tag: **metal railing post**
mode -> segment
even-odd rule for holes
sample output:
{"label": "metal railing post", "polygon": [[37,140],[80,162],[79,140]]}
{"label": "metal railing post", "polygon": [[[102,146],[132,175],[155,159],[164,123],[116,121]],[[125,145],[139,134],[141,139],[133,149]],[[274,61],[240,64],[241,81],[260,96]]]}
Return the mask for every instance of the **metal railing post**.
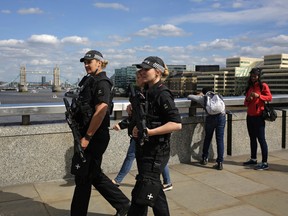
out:
{"label": "metal railing post", "polygon": [[232,156],[232,115],[231,113],[227,113],[227,155]]}
{"label": "metal railing post", "polygon": [[30,115],[22,115],[22,125],[30,125]]}
{"label": "metal railing post", "polygon": [[286,110],[282,110],[282,148],[285,149],[286,149],[286,132],[287,134],[286,127],[286,116],[287,112]]}

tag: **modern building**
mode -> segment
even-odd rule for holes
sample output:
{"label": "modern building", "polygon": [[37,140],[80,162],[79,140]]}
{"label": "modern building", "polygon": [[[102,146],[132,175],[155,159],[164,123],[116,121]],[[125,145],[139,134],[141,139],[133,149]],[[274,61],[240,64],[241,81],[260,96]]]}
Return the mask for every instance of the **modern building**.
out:
{"label": "modern building", "polygon": [[268,83],[272,94],[288,94],[288,54],[277,54],[273,55],[268,55],[264,56],[264,64],[259,67],[262,68],[263,76],[262,80],[267,83]]}
{"label": "modern building", "polygon": [[131,66],[123,67],[119,69],[115,69],[114,83],[118,88],[122,88],[126,89],[128,87],[129,83],[135,83],[135,74],[137,69],[135,65]]}
{"label": "modern building", "polygon": [[[119,69],[115,69],[115,73],[113,76],[113,80],[116,90],[122,92],[119,94],[125,94],[128,87],[130,83],[135,83],[136,79],[136,73],[137,69],[135,63],[134,65],[125,67]],[[183,73],[183,71],[186,71],[186,65],[167,65],[167,67],[169,71],[170,74],[174,74]],[[178,85],[177,88],[179,88]]]}
{"label": "modern building", "polygon": [[[170,72],[169,76],[166,80],[167,85],[172,92],[177,97],[185,97],[194,92],[200,92],[203,87],[213,87],[214,91],[226,96],[235,95],[243,95],[251,69],[255,67],[261,68],[263,73],[262,77],[262,81],[267,83],[269,86],[272,94],[288,94],[288,54],[274,54],[272,55],[266,55],[262,58],[236,57],[226,59],[226,67],[222,68],[217,67],[217,65],[199,65],[199,67],[195,66],[195,69],[202,71],[188,71],[186,65],[167,65]],[[136,67],[135,65],[128,67],[115,70],[115,86],[127,87],[128,83],[135,82],[135,77]],[[209,71],[209,68],[214,70]]]}
{"label": "modern building", "polygon": [[[194,92],[200,92],[203,87],[213,87],[214,91],[226,95],[242,95],[245,89],[249,73],[253,67],[258,67],[263,69],[263,81],[268,83],[273,94],[288,93],[288,54],[278,54],[274,55],[267,55],[262,58],[239,57],[227,58],[226,61],[226,67],[222,68],[218,65],[195,65],[196,71],[187,70],[187,65],[167,65],[170,75],[167,79],[166,82],[173,94],[178,97],[184,97]],[[116,69],[113,78],[116,88],[121,88],[125,91],[130,83],[135,83],[136,65],[125,67],[120,69]]]}

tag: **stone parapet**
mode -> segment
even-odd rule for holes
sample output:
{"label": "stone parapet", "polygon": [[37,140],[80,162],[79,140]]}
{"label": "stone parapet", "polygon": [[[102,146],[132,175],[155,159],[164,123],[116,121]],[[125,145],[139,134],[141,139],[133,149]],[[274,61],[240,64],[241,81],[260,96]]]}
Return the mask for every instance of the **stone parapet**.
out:
{"label": "stone parapet", "polygon": [[[68,179],[73,177],[70,173],[71,158],[73,153],[73,138],[70,129],[66,123],[53,123],[24,126],[0,126],[0,186],[64,179]],[[171,141],[171,155],[169,164],[190,163],[198,160],[201,158],[204,135],[204,118],[202,115],[193,117],[182,117],[183,126],[182,130],[172,134]],[[111,137],[109,145],[104,155],[102,166],[104,172],[109,173],[118,172],[126,155],[130,139],[127,134],[127,130],[117,132],[111,129],[110,133]],[[250,154],[249,139],[246,127],[246,113],[242,112],[236,112],[232,117],[232,131],[231,135],[233,155]],[[286,117],[285,115],[284,132],[283,129],[282,113],[287,113],[282,111],[277,111],[279,116],[275,122],[266,122],[266,137],[270,152],[271,151],[282,149],[283,139],[286,145],[287,135],[286,130],[287,126]],[[210,159],[215,159],[217,153],[216,148],[215,138],[213,138],[210,153]],[[227,148],[227,130],[225,130],[225,151]],[[136,163],[134,163],[132,169],[136,169]],[[111,121],[112,126],[117,121]],[[226,150],[225,157],[228,157]]]}

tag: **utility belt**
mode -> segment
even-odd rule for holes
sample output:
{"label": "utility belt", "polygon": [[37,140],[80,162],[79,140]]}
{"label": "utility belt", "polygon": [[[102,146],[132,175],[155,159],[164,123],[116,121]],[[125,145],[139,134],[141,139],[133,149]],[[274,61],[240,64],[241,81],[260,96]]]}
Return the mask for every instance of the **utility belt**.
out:
{"label": "utility belt", "polygon": [[[161,146],[161,143],[165,143],[170,141],[171,134],[169,133],[170,134],[158,135],[157,135],[149,137],[148,142],[158,144],[156,143],[160,143]],[[159,121],[150,121],[148,120],[147,126],[149,129],[153,129],[161,126],[162,124],[163,126],[163,123]]]}
{"label": "utility belt", "polygon": [[167,134],[163,135],[157,135],[149,137],[148,141],[147,142],[149,143],[158,144],[162,145],[167,143],[171,141],[170,140],[171,134]]}

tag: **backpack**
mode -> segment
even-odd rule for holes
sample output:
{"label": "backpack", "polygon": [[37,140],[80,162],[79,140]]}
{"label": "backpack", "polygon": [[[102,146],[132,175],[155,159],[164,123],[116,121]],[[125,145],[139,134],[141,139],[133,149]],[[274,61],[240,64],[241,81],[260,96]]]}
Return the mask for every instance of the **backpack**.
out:
{"label": "backpack", "polygon": [[214,115],[219,114],[225,111],[225,104],[223,100],[222,96],[216,93],[209,91],[209,93],[208,91],[204,97],[204,108],[209,115]]}

